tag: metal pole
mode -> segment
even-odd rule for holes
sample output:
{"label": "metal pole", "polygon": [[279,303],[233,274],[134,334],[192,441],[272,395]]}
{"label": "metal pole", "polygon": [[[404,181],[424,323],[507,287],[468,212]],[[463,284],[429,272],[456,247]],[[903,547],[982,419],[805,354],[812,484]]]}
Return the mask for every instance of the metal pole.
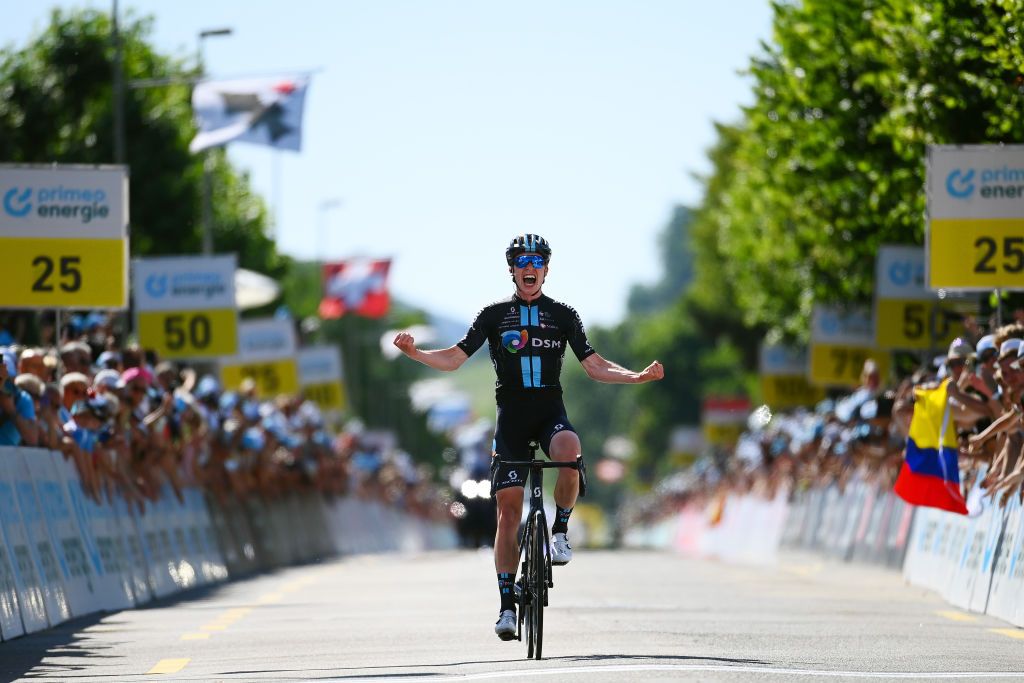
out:
{"label": "metal pole", "polygon": [[[203,151],[204,157],[203,165],[202,202],[202,253],[210,256],[213,252],[213,246],[212,224],[213,220],[212,199],[212,171],[214,162],[211,151]],[[202,30],[198,35],[196,56],[197,62],[197,71],[201,79],[205,73],[203,49],[205,39],[209,36],[224,36],[232,34],[232,29],[228,28]]]}
{"label": "metal pole", "polygon": [[114,50],[112,92],[113,90],[114,158],[115,163],[120,164],[125,163],[126,154],[125,145],[124,102],[124,88],[122,43],[119,28],[119,17],[118,0],[113,0],[112,15],[112,35]]}
{"label": "metal pole", "polygon": [[212,199],[212,172],[213,160],[211,151],[207,150],[203,152],[202,210],[202,254],[207,255],[213,255],[213,245],[212,224],[213,220]]}
{"label": "metal pole", "polygon": [[60,349],[62,345],[62,318],[60,309],[55,309],[55,339],[57,350],[57,361],[55,374],[58,385],[63,373],[63,363],[60,354]]}
{"label": "metal pole", "polygon": [[276,149],[272,151],[272,184],[273,214],[271,217],[271,239],[276,240],[279,234],[279,225],[281,213],[281,153]]}

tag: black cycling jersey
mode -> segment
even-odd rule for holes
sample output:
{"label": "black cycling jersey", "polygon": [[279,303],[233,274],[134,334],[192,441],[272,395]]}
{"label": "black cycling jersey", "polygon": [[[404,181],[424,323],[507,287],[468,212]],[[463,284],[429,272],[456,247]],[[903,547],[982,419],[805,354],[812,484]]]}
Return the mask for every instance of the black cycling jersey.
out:
{"label": "black cycling jersey", "polygon": [[581,362],[595,352],[587,339],[582,320],[573,308],[543,295],[531,302],[527,302],[515,295],[509,298],[486,306],[479,313],[463,339],[456,344],[468,355],[472,355],[487,340],[491,358],[496,373],[496,393],[499,403],[503,397],[536,391],[561,393],[560,376],[566,345],[570,346]]}

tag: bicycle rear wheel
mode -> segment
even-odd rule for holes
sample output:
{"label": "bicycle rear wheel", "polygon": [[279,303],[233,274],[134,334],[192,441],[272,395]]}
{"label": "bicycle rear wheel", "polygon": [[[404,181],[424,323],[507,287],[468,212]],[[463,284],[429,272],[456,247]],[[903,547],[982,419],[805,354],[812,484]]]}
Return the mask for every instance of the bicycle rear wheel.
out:
{"label": "bicycle rear wheel", "polygon": [[546,540],[546,522],[541,513],[537,512],[534,516],[530,541],[532,551],[533,561],[529,579],[533,602],[531,631],[533,656],[539,661],[542,657],[543,623],[544,607],[547,601]]}

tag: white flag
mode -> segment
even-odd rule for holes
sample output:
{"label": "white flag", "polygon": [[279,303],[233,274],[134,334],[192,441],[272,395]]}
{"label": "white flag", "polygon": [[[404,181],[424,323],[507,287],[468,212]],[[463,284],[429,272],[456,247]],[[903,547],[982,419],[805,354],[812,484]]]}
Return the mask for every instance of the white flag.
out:
{"label": "white flag", "polygon": [[190,145],[190,151],[196,152],[237,140],[297,151],[301,148],[301,133],[304,99],[309,80],[307,76],[294,77],[273,77],[199,82],[193,91],[192,102],[199,132]]}

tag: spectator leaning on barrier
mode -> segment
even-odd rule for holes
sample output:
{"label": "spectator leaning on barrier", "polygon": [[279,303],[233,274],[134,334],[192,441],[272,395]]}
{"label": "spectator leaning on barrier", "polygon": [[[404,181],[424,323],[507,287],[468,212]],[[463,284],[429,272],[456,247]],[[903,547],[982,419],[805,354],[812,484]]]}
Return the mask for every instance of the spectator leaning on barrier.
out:
{"label": "spectator leaning on barrier", "polygon": [[16,367],[13,353],[5,350],[3,354],[3,361],[0,365],[0,446],[37,446],[38,432],[34,402],[32,396],[27,392],[17,387],[14,381]]}
{"label": "spectator leaning on barrier", "polygon": [[55,412],[47,409],[49,400],[46,394],[46,384],[35,375],[24,373],[18,375],[15,379],[15,386],[32,397],[36,417],[37,439],[36,446],[54,449],[59,448],[61,434],[59,425],[55,425]]}

